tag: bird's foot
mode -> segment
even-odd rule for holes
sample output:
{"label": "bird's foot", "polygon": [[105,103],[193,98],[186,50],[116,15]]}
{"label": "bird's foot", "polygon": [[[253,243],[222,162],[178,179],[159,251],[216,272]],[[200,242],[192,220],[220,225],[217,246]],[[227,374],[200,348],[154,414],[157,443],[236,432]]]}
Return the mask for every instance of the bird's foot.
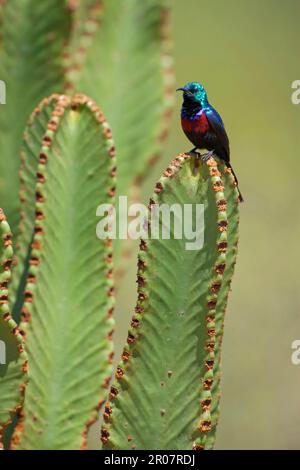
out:
{"label": "bird's foot", "polygon": [[214,150],[209,151],[208,153],[201,155],[201,159],[203,162],[207,162],[214,154]]}
{"label": "bird's foot", "polygon": [[199,151],[198,153],[197,151],[197,147],[194,147],[193,149],[187,152],[188,155],[195,156],[199,157],[200,155]]}

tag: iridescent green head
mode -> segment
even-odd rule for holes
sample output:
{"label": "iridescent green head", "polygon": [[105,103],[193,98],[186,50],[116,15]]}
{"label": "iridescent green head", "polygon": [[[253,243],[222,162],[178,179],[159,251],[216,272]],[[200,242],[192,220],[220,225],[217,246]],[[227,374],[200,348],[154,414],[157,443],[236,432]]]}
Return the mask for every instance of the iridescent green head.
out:
{"label": "iridescent green head", "polygon": [[191,102],[198,104],[202,107],[206,106],[208,104],[206,91],[202,84],[201,84],[197,82],[190,82],[186,84],[182,88],[178,88],[177,91],[183,91],[183,93],[184,101]]}

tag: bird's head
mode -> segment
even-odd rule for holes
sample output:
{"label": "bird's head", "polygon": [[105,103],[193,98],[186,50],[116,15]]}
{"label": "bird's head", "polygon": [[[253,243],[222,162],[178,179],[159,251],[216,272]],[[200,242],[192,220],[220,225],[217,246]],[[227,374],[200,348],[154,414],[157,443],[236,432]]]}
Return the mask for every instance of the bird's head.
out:
{"label": "bird's head", "polygon": [[185,83],[184,87],[178,88],[177,91],[182,91],[183,93],[183,97],[185,102],[189,102],[193,103],[198,104],[203,107],[207,104],[207,96],[206,91],[202,84],[201,84],[197,82],[190,82],[186,84]]}

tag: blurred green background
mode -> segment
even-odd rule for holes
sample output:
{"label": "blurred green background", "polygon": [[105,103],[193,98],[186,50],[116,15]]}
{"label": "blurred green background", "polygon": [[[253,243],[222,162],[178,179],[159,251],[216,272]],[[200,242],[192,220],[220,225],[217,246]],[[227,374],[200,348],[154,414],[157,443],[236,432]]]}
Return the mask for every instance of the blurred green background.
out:
{"label": "blurred green background", "polygon": [[[202,82],[207,89],[209,99],[223,117],[231,142],[232,161],[246,202],[241,207],[240,244],[238,261],[227,311],[223,351],[223,366],[221,416],[217,436],[217,449],[300,449],[300,367],[291,364],[291,344],[294,339],[300,339],[299,250],[300,230],[297,194],[300,166],[299,154],[300,142],[300,107],[291,103],[291,82],[300,78],[299,45],[300,0],[251,0],[210,0],[174,0],[173,34],[177,87],[193,80]],[[119,357],[136,299],[136,261],[133,257],[118,297],[116,342],[119,346],[117,353]],[[168,162],[179,153],[191,147],[182,133],[179,122],[181,98],[178,94],[170,136],[163,160],[156,166],[144,192],[144,201],[148,200],[155,182]]]}

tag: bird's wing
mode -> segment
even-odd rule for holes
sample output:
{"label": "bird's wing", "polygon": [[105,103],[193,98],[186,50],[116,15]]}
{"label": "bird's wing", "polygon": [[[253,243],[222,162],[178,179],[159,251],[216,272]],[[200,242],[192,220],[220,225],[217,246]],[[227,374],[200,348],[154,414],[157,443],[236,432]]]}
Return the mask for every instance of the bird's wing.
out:
{"label": "bird's wing", "polygon": [[224,160],[229,162],[230,157],[229,140],[221,117],[217,111],[212,107],[208,107],[205,111],[206,116],[210,126],[213,131],[216,135],[218,140],[219,145],[224,153]]}

